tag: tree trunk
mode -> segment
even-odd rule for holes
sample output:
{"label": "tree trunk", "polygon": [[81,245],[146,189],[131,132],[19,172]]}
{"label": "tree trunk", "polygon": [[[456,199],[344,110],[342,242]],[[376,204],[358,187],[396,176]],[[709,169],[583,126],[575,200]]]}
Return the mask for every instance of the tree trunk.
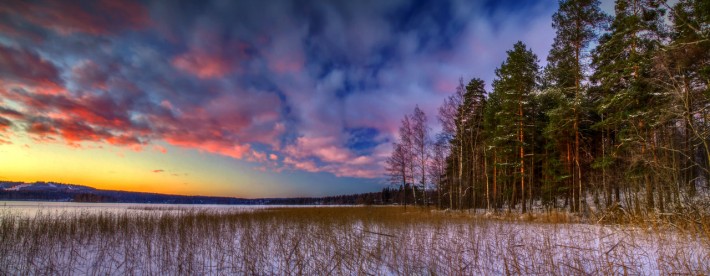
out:
{"label": "tree trunk", "polygon": [[487,169],[487,152],[485,144],[484,147],[483,151],[484,155],[483,162],[486,186],[486,208],[487,212],[490,212],[490,203],[489,184],[489,175]]}
{"label": "tree trunk", "polygon": [[524,156],[524,141],[523,124],[523,120],[522,101],[519,101],[519,127],[520,157],[520,168],[521,190],[521,195],[522,213],[526,213],[527,209],[526,210],[525,191],[525,179]]}
{"label": "tree trunk", "polygon": [[498,205],[497,186],[497,174],[498,176],[497,167],[497,150],[494,149],[493,156],[493,193],[494,207],[496,210],[500,207]]}

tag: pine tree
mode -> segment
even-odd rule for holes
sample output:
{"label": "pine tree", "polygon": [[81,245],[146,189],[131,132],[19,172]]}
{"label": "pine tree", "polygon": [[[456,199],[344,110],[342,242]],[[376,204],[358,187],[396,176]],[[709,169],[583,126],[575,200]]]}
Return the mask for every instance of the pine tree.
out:
{"label": "pine tree", "polygon": [[[586,51],[589,46],[597,37],[597,32],[606,21],[606,17],[599,8],[599,0],[560,0],[558,11],[554,14],[552,26],[556,29],[556,36],[548,57],[548,66],[546,70],[546,76],[551,88],[564,96],[560,104],[553,112],[555,118],[552,122],[557,123],[556,140],[565,143],[573,143],[571,159],[567,161],[568,167],[572,168],[572,185],[576,185],[576,192],[573,197],[572,211],[579,211],[583,200],[583,186],[582,163],[580,159],[581,135],[580,125],[586,111],[582,109],[586,94],[583,86],[586,81],[585,70],[588,65]],[[572,129],[570,134],[562,129]]]}
{"label": "pine tree", "polygon": [[[676,150],[684,153],[676,158],[684,160],[678,167],[679,177],[693,196],[700,177],[699,173],[703,172],[707,180],[710,176],[710,141],[706,138],[710,136],[710,123],[705,119],[710,105],[710,13],[706,12],[710,9],[710,1],[694,1],[684,0],[678,2],[671,10],[671,18],[673,25],[671,32],[671,43],[660,51],[656,61],[656,78],[658,83],[671,94],[672,104],[668,111],[673,119],[683,126],[681,130],[682,136],[680,143],[683,145]],[[675,189],[676,197],[679,191]],[[697,158],[704,155],[706,158]]]}
{"label": "pine tree", "polygon": [[500,94],[500,111],[496,114],[499,122],[496,140],[509,156],[510,160],[517,160],[513,163],[509,163],[518,173],[517,178],[520,183],[520,191],[516,192],[515,186],[513,186],[509,206],[513,206],[517,200],[516,196],[519,192],[523,214],[527,211],[525,195],[525,151],[528,144],[526,139],[529,123],[529,105],[537,85],[539,67],[537,56],[522,43],[518,41],[511,50],[507,51],[508,56],[506,60],[495,72],[496,78],[493,83],[494,93]]}
{"label": "pine tree", "polygon": [[[598,126],[615,136],[612,147],[613,164],[626,168],[624,175],[635,183],[643,185],[646,193],[646,205],[648,209],[654,208],[653,192],[654,184],[649,175],[649,164],[653,159],[650,155],[655,150],[654,145],[650,143],[657,118],[665,100],[663,95],[651,79],[652,58],[658,49],[663,37],[663,25],[661,20],[664,12],[657,1],[647,0],[616,0],[615,17],[611,24],[609,33],[602,36],[599,45],[595,50],[593,61],[595,72],[592,79],[599,84],[600,100],[597,111],[604,116]],[[631,203],[639,213],[642,205],[638,197],[639,185],[633,187]]]}
{"label": "pine tree", "polygon": [[466,157],[467,169],[470,173],[469,179],[470,181],[471,199],[474,201],[470,204],[475,208],[477,196],[476,190],[480,188],[482,181],[482,169],[483,152],[482,148],[483,144],[483,117],[485,102],[485,82],[478,78],[474,78],[469,81],[466,87],[462,105],[459,109],[459,120],[462,121],[463,128],[459,130],[460,134],[457,136],[466,137],[467,145],[464,150],[464,156]]}
{"label": "pine tree", "polygon": [[501,165],[499,162],[502,151],[503,141],[498,137],[502,137],[501,128],[496,127],[500,124],[499,120],[501,117],[497,115],[501,108],[501,104],[500,93],[495,93],[495,91],[490,94],[486,101],[483,115],[484,117],[484,134],[486,138],[486,145],[487,161],[487,172],[490,176],[489,179],[491,187],[489,193],[490,199],[492,202],[493,209],[497,209],[501,207],[500,193],[501,189],[499,178],[500,172],[499,168]]}

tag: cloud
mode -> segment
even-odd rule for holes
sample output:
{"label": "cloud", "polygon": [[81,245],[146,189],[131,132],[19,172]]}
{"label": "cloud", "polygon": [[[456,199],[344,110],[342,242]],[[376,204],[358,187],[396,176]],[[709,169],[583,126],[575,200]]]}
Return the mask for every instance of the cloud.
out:
{"label": "cloud", "polygon": [[173,66],[181,70],[191,73],[200,78],[206,79],[222,77],[232,71],[231,64],[227,61],[218,56],[214,56],[204,53],[197,52],[195,53],[189,52],[175,57],[172,61]]}
{"label": "cloud", "polygon": [[173,145],[186,148],[192,148],[209,153],[223,155],[237,159],[241,159],[250,149],[250,145],[248,144],[241,145],[226,141],[213,141],[209,140],[205,141],[197,140],[183,139],[179,137],[166,137],[165,141]]}
{"label": "cloud", "polygon": [[0,77],[2,77],[2,83],[4,87],[14,84],[21,84],[30,85],[38,88],[42,88],[42,91],[56,91],[62,85],[59,76],[59,71],[52,63],[42,58],[30,50],[24,49],[16,49],[0,45]]}
{"label": "cloud", "polygon": [[162,169],[155,169],[157,170],[152,170],[153,173],[159,173],[166,172]]}
{"label": "cloud", "polygon": [[164,154],[167,153],[166,147],[165,149],[163,146],[158,145],[154,145],[153,148],[155,150]]}
{"label": "cloud", "polygon": [[277,172],[285,169],[329,173],[342,177],[376,178],[384,175],[382,165],[395,138],[400,119],[418,104],[427,114],[433,129],[437,129],[435,114],[443,99],[454,90],[459,78],[482,77],[490,86],[494,69],[505,57],[505,51],[521,39],[536,51],[542,62],[554,35],[550,27],[550,17],[556,7],[544,1],[509,4],[496,2],[451,0],[426,2],[396,1],[340,1],[276,2],[214,1],[192,2],[155,1],[33,2],[14,1],[0,6],[0,127],[7,133],[23,131],[38,141],[79,146],[83,143],[109,144],[138,150],[146,147],[165,153],[164,144],[257,163],[262,168]]}
{"label": "cloud", "polygon": [[71,70],[73,79],[76,83],[82,87],[93,89],[108,89],[107,84],[110,77],[109,72],[93,61],[91,60],[83,60],[74,65]]}
{"label": "cloud", "polygon": [[12,118],[22,118],[23,116],[23,114],[13,109],[1,106],[0,107],[0,115],[3,115]]}
{"label": "cloud", "polygon": [[149,24],[148,12],[145,7],[134,1],[118,1],[103,0],[90,2],[68,1],[10,1],[0,6],[0,14],[43,28],[52,30],[63,35],[67,35],[78,32],[96,35],[101,35],[127,28],[131,29],[144,27]]}
{"label": "cloud", "polygon": [[7,129],[9,129],[13,124],[11,123],[13,122],[8,119],[1,117],[0,118],[0,133],[7,131]]}

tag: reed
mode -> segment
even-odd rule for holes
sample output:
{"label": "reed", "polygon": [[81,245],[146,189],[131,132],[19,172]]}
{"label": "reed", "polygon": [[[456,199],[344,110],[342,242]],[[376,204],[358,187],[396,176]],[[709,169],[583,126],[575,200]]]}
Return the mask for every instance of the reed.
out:
{"label": "reed", "polygon": [[577,223],[569,215],[556,213],[531,215],[527,217],[474,215],[456,212],[442,212],[411,208],[383,207],[329,207],[325,208],[274,208],[249,211],[233,209],[201,209],[127,210],[123,212],[40,212],[30,217],[4,212],[0,218],[0,275],[47,274],[59,275],[78,274],[248,274],[253,275],[434,274],[457,275],[486,274],[710,274],[710,221],[705,217],[694,219],[695,227],[680,227],[672,223],[616,224]]}

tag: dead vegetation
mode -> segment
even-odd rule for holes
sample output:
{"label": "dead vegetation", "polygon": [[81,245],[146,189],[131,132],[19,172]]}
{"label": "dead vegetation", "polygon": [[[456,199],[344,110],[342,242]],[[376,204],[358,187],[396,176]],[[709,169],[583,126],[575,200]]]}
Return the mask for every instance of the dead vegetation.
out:
{"label": "dead vegetation", "polygon": [[128,210],[122,213],[94,212],[39,213],[34,216],[21,216],[6,212],[0,216],[0,274],[92,274],[248,274],[253,275],[294,274],[298,275],[389,274],[435,274],[456,275],[491,274],[710,274],[710,228],[706,217],[698,227],[676,227],[667,223],[628,225],[567,223],[577,219],[565,213],[527,215],[521,219],[520,215],[475,215],[459,212],[433,212],[425,209],[386,207],[333,207],[329,208],[284,208],[262,209],[247,212],[227,209],[173,210],[169,212],[138,212]]}

